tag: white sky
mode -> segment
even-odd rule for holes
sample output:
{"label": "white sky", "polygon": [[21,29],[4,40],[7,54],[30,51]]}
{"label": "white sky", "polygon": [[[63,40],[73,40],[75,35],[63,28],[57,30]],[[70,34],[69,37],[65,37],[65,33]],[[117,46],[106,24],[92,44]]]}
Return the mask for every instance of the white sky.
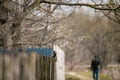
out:
{"label": "white sky", "polygon": [[[72,9],[73,11],[74,7],[66,6],[62,6],[62,8],[58,10],[56,10],[55,14],[58,15],[65,14],[63,13],[68,14],[69,14]],[[87,13],[92,14],[90,15],[94,15],[94,9],[87,7],[82,7],[84,12]],[[75,3],[79,1],[79,3],[93,3],[92,0],[74,0],[70,0],[73,1],[73,3]],[[102,0],[93,0],[94,1],[98,2],[97,3],[97,4],[101,3]],[[108,2],[108,0],[103,0],[104,3]],[[68,1],[69,1],[69,0],[68,0]]]}

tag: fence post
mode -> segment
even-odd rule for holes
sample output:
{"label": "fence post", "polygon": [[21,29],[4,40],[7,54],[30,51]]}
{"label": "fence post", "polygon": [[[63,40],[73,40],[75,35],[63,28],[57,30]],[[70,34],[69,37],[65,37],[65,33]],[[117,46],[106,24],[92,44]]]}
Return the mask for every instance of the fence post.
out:
{"label": "fence post", "polygon": [[3,62],[2,64],[3,60],[3,55],[0,54],[0,80],[2,80],[2,77],[3,73],[2,75],[3,70],[2,68],[3,64],[2,66]]}
{"label": "fence post", "polygon": [[60,46],[59,48],[56,44],[54,47],[54,51],[55,51],[57,56],[56,67],[56,74],[55,72],[56,76],[56,80],[65,80],[65,63],[64,65],[65,59],[64,61],[65,57],[65,54],[63,50],[61,48],[60,50]]}
{"label": "fence post", "polygon": [[51,80],[52,80],[56,79],[54,78],[55,76],[54,77],[55,73],[54,75],[55,71],[55,64],[54,57],[52,57],[52,73],[51,78],[52,76]]}
{"label": "fence post", "polygon": [[40,57],[38,56],[36,56],[36,74],[35,74],[36,76],[36,80],[40,80],[40,74],[41,76],[40,69]]}
{"label": "fence post", "polygon": [[23,76],[25,75],[24,70],[25,72],[24,67],[24,60],[23,55],[20,59],[20,66],[19,64],[20,68],[19,79],[20,80],[24,80],[25,77]]}
{"label": "fence post", "polygon": [[47,80],[51,80],[50,77],[50,58],[48,58],[47,63],[47,69],[48,67],[47,72]]}
{"label": "fence post", "polygon": [[5,69],[6,71],[5,64],[5,59],[3,54],[2,65],[2,80],[5,80]]}

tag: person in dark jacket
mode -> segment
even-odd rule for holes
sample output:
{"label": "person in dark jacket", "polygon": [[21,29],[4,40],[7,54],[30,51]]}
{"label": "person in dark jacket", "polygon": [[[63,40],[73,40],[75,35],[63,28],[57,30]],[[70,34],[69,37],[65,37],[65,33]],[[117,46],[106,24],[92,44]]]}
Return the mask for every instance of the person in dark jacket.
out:
{"label": "person in dark jacket", "polygon": [[97,56],[95,56],[91,63],[91,69],[93,72],[93,78],[94,80],[98,80],[98,75],[99,69],[100,61],[99,61]]}

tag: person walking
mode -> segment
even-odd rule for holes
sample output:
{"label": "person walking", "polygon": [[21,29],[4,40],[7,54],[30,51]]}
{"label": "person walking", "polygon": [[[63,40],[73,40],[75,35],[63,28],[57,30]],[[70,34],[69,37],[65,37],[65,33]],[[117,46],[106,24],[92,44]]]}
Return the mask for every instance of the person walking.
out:
{"label": "person walking", "polygon": [[93,73],[93,80],[98,80],[99,67],[100,63],[99,59],[96,55],[93,60],[91,62],[91,69]]}

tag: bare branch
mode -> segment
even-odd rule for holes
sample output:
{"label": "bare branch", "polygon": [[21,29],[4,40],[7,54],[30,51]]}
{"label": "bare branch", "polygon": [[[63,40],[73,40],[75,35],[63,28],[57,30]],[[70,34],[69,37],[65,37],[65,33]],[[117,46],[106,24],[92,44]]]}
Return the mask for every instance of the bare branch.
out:
{"label": "bare branch", "polygon": [[94,4],[80,3],[68,3],[60,2],[56,2],[44,1],[39,2],[41,3],[54,4],[59,5],[72,6],[86,6],[94,9],[103,10],[115,10],[119,7],[115,8],[106,8],[108,7],[103,8],[103,6],[107,6],[109,4]]}
{"label": "bare branch", "polygon": [[38,6],[41,2],[41,0],[35,0],[35,2],[26,8],[25,11],[28,11],[29,14],[29,11],[33,10],[34,8]]}

